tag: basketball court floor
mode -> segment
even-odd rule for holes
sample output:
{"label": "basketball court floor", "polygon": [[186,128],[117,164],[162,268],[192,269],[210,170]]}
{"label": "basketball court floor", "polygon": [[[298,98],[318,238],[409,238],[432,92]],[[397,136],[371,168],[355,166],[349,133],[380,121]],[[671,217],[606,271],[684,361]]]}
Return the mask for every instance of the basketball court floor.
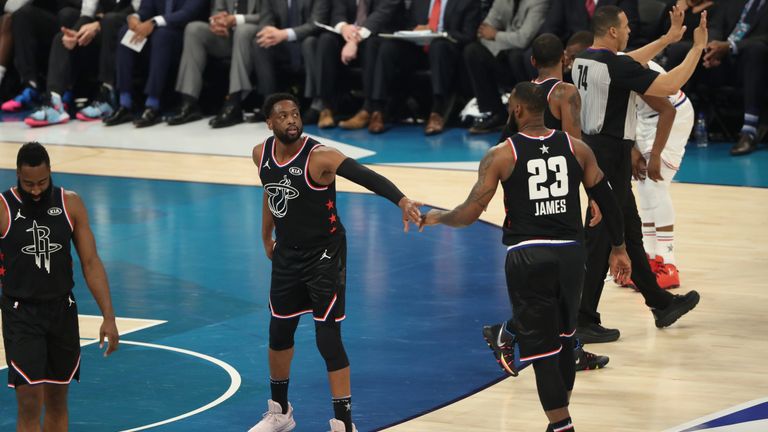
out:
{"label": "basketball court floor", "polygon": [[[49,147],[55,183],[78,192],[86,202],[101,256],[108,271],[122,339],[121,349],[105,360],[97,348],[99,313],[78,270],[75,291],[81,315],[83,353],[81,381],[70,389],[71,431],[244,431],[261,419],[269,394],[267,347],[269,263],[260,244],[261,191],[250,156],[251,147],[270,134],[262,122],[212,132],[203,121],[179,127],[158,126],[138,131],[127,125],[110,128],[78,122],[34,130],[14,121],[0,124],[0,187],[15,185],[15,157],[20,143],[36,139]],[[683,285],[676,291],[698,290],[703,297],[697,309],[670,328],[658,331],[639,294],[607,284],[601,305],[605,325],[622,330],[620,341],[586,347],[612,359],[606,369],[578,373],[570,411],[580,431],[768,431],[768,383],[765,360],[768,355],[768,321],[765,317],[768,244],[768,152],[763,150],[744,158],[729,158],[727,144],[712,144],[706,149],[690,148],[672,190],[678,214],[677,254]],[[342,329],[351,362],[355,423],[360,431],[540,431],[546,428],[531,368],[510,379],[501,372],[481,337],[481,325],[504,320],[510,312],[502,269],[505,249],[500,242],[501,190],[480,222],[462,230],[441,227],[403,233],[396,206],[340,178],[338,205],[349,243],[347,313]],[[409,196],[436,207],[452,207],[464,200],[475,179],[477,162],[497,136],[469,136],[464,129],[453,129],[438,137],[425,138],[417,126],[401,126],[381,135],[335,130],[327,132],[308,126],[304,130],[392,179]],[[332,414],[324,365],[315,347],[312,323],[304,319],[299,327],[289,397],[295,409],[297,431],[326,431]],[[14,430],[16,409],[13,390],[0,391],[0,430]]]}

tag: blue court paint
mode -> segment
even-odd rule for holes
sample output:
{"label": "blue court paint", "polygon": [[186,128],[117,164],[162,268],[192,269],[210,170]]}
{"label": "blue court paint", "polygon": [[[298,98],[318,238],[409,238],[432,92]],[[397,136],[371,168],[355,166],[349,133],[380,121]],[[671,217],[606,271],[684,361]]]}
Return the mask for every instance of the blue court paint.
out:
{"label": "blue court paint", "polygon": [[715,430],[725,432],[730,430],[747,431],[764,431],[768,426],[768,399],[758,399],[706,416],[669,430],[677,432],[687,432]]}
{"label": "blue court paint", "polygon": [[[260,419],[269,396],[267,354],[269,264],[260,241],[261,188],[61,174],[54,173],[54,182],[79,192],[87,205],[102,260],[108,271],[118,316],[168,320],[167,323],[126,335],[126,339],[181,348],[215,357],[232,365],[242,375],[242,387],[233,397],[217,407],[190,418],[157,429],[166,431],[246,430]],[[462,396],[502,376],[480,333],[483,324],[504,320],[510,313],[502,269],[505,253],[499,229],[481,222],[461,231],[441,227],[403,235],[399,209],[381,197],[365,194],[338,194],[339,213],[348,231],[347,319],[342,328],[351,363],[355,422],[361,431],[388,425]],[[71,414],[73,430],[89,432],[119,430],[169,418],[197,408],[220,396],[230,383],[226,372],[206,362],[167,351],[124,345],[114,356],[103,360],[95,344],[83,348],[82,383],[72,385]],[[315,347],[313,323],[305,317],[298,331],[289,398],[295,408],[299,431],[327,430],[332,413],[325,366]],[[0,390],[0,431],[13,427],[16,409],[13,390]],[[82,314],[100,314],[77,270],[75,294]],[[5,188],[15,183],[14,171],[0,169],[0,184]]]}

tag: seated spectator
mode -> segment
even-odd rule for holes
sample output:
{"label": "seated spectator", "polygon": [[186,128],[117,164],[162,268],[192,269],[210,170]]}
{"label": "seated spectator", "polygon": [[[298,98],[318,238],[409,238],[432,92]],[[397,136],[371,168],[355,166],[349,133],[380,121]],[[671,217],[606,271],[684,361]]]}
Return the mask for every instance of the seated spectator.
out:
{"label": "seated spectator", "polygon": [[[393,93],[398,82],[408,78],[417,69],[429,69],[433,97],[429,118],[425,128],[425,135],[434,135],[442,132],[445,124],[444,114],[448,97],[457,91],[457,71],[460,66],[463,47],[474,40],[477,28],[481,18],[478,0],[413,0],[409,11],[407,28],[415,30],[429,30],[435,32],[446,32],[449,37],[432,40],[428,47],[420,46],[408,41],[389,39],[382,41],[378,54],[374,76],[373,91],[373,100],[365,102],[374,108],[373,118],[384,118],[382,112],[387,101]],[[382,132],[384,128],[374,124],[369,126],[370,132]]]}
{"label": "seated spectator", "polygon": [[15,58],[15,65],[24,87],[20,95],[2,104],[1,109],[7,112],[15,112],[35,107],[41,100],[41,95],[44,84],[45,61],[48,57],[53,39],[61,27],[72,27],[78,18],[81,6],[79,1],[74,0],[70,3],[45,0],[9,0],[6,4],[6,10],[14,10],[11,21]]}
{"label": "seated spectator", "polygon": [[[341,80],[340,73],[340,66],[362,66],[363,89],[368,101],[372,93],[376,54],[382,40],[376,36],[380,33],[390,33],[401,28],[404,14],[404,0],[335,0],[332,5],[331,14],[331,22],[336,32],[322,32],[319,38],[316,56],[317,74],[315,81],[323,106],[318,123],[319,128],[335,127],[335,113],[337,102],[338,84]],[[371,121],[375,126],[383,128],[383,117],[371,118],[371,106],[364,105],[353,117],[340,123],[341,127],[348,129],[358,129],[367,127]]]}
{"label": "seated spectator", "polygon": [[[208,13],[209,4],[203,0],[142,0],[138,12],[128,17],[128,22],[119,33],[120,41],[129,30],[133,32],[132,41],[136,43],[148,39],[140,54],[121,43],[117,49],[117,84],[119,95],[119,107],[111,116],[104,118],[104,125],[111,126],[132,121],[137,128],[152,126],[160,121],[160,97],[169,75],[174,75],[182,49],[183,29],[189,22],[202,18]],[[134,122],[132,92],[134,65],[138,55],[149,56],[149,72],[144,92],[147,96],[144,111]]]}
{"label": "seated spectator", "polygon": [[515,84],[511,79],[510,62],[512,58],[520,59],[514,53],[513,49],[521,50],[527,48],[543,23],[548,6],[548,0],[496,0],[487,16],[477,30],[478,40],[466,46],[463,54],[474,94],[477,99],[480,112],[490,114],[470,128],[470,133],[487,133],[501,130],[506,123],[508,115],[499,92],[499,85],[511,86]]}
{"label": "seated spectator", "polygon": [[737,77],[743,86],[744,104],[744,120],[738,141],[731,149],[731,155],[742,155],[750,153],[757,147],[757,131],[760,113],[766,92],[766,77],[768,70],[768,0],[732,0],[719,7],[709,20],[709,34],[710,40],[703,58],[703,66],[710,71],[709,78],[713,84],[732,81],[732,77]]}
{"label": "seated spectator", "polygon": [[[260,30],[253,44],[253,54],[255,62],[258,92],[262,97],[287,89],[279,88],[278,75],[293,77],[300,76],[303,70],[305,74],[305,81],[311,87],[312,77],[316,75],[318,66],[316,57],[317,43],[316,37],[322,30],[313,23],[327,23],[330,16],[330,0],[266,0],[265,4],[269,11],[264,28]],[[315,92],[313,87],[306,95],[314,98]],[[323,107],[316,104],[315,109]],[[309,120],[317,122],[317,118]]]}
{"label": "seated spectator", "polygon": [[252,44],[265,13],[261,9],[262,2],[258,0],[214,0],[214,6],[208,22],[193,21],[187,24],[184,33],[183,49],[176,84],[176,91],[182,94],[182,105],[179,113],[168,120],[168,125],[178,125],[201,119],[202,115],[198,102],[203,85],[203,74],[209,57],[220,58],[231,58],[229,77],[229,95],[220,113],[209,122],[210,127],[217,128],[234,125],[243,121],[241,105],[242,95],[252,89],[251,79],[254,63],[251,53]]}
{"label": "seated spectator", "polygon": [[[69,115],[64,108],[61,96],[70,93],[77,76],[92,71],[87,65],[98,59],[100,80],[103,84],[99,96],[91,106],[82,109],[76,116],[83,121],[98,120],[103,116],[110,115],[113,110],[113,96],[112,85],[114,78],[115,49],[117,42],[117,31],[123,24],[127,16],[138,7],[138,0],[132,4],[127,0],[117,3],[111,0],[85,0],[82,6],[79,19],[72,28],[63,27],[54,38],[49,56],[47,80],[47,88],[48,92],[41,107],[25,119],[25,123],[34,127],[63,123],[69,121]],[[102,22],[106,28],[106,31],[102,31]]]}

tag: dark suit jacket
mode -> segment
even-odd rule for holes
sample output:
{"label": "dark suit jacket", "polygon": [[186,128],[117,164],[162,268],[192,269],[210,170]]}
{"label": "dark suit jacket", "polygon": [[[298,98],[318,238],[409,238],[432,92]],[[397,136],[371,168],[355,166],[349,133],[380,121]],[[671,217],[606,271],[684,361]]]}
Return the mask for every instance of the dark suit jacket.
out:
{"label": "dark suit jacket", "polygon": [[[443,30],[448,33],[450,37],[461,43],[468,43],[475,40],[478,27],[482,19],[481,14],[480,4],[478,0],[442,0],[447,2],[444,13],[444,26]],[[412,28],[418,25],[428,25],[430,12],[429,8],[431,0],[412,0],[408,15],[408,29]]]}
{"label": "dark suit jacket", "polygon": [[[330,0],[291,0],[298,1],[301,25],[294,28],[298,41],[302,40],[308,36],[319,33],[320,28],[314,25],[315,21],[322,23],[327,23],[330,12]],[[281,29],[288,27],[288,7],[287,0],[266,0],[265,3],[266,8],[263,12],[263,25],[271,25]]]}
{"label": "dark suit jacket", "polygon": [[[734,29],[739,20],[744,7],[748,0],[727,0],[722,3],[708,21],[709,39],[714,40],[725,41]],[[760,42],[768,45],[768,4],[767,2],[758,13],[758,18],[754,25],[741,41],[736,44],[739,51],[744,44]]]}
{"label": "dark suit jacket", "polygon": [[173,0],[173,8],[170,13],[165,10],[165,0],[141,0],[137,13],[141,21],[145,21],[159,15],[164,18],[168,27],[176,29],[183,30],[187,23],[197,20],[205,20],[208,16],[210,5],[208,1],[204,0]]}
{"label": "dark suit jacket", "polygon": [[[552,33],[557,35],[565,44],[571,36],[579,31],[586,30],[591,31],[591,19],[588,14],[584,5],[584,0],[552,0],[550,10],[544,23],[541,28],[540,33]],[[609,5],[619,6],[626,13],[631,31],[639,29],[639,21],[638,0],[598,0],[598,7]],[[631,35],[630,37],[630,45],[632,44]]]}
{"label": "dark suit jacket", "polygon": [[[404,28],[404,0],[368,0],[368,16],[362,27],[367,28],[374,35],[380,33],[388,33],[399,30]],[[342,21],[353,25],[356,18],[357,4],[356,0],[333,0],[333,4],[331,12],[331,25],[334,26]]]}

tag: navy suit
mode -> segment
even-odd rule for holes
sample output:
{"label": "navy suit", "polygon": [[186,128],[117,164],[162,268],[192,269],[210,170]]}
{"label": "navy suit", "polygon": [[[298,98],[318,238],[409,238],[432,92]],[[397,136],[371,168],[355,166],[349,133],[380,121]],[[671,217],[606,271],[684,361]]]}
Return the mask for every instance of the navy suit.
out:
{"label": "navy suit", "polygon": [[[140,54],[123,45],[119,44],[117,54],[117,90],[122,93],[131,91],[134,66],[137,55],[149,55],[149,72],[145,88],[145,92],[148,96],[157,97],[161,95],[169,74],[174,76],[182,50],[184,28],[188,22],[200,19],[206,19],[210,4],[204,0],[171,0],[172,5],[170,10],[166,10],[166,0],[142,0],[137,15],[142,22],[161,15],[167,25],[156,27],[154,31],[149,35],[147,43]],[[119,41],[123,38],[128,29],[127,24],[120,30]]]}

